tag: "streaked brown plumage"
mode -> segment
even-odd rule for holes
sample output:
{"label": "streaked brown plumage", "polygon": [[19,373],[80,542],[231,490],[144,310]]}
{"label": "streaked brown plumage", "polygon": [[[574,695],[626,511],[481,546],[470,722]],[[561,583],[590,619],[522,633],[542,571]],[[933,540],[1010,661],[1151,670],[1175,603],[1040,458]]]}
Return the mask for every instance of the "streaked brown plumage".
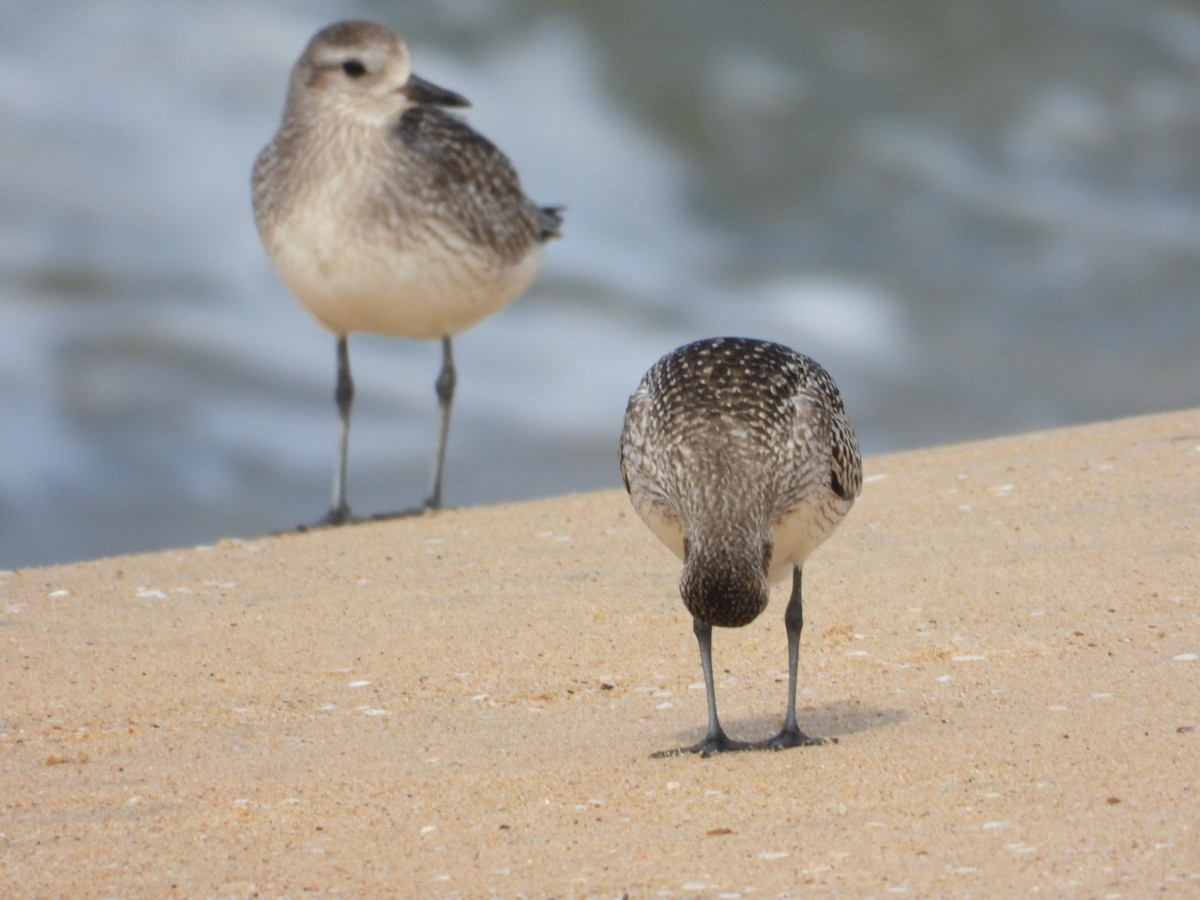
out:
{"label": "streaked brown plumage", "polygon": [[[700,644],[709,706],[709,728],[704,741],[683,751],[703,753],[758,747],[778,748],[816,742],[799,731],[795,721],[798,644],[802,625],[801,572],[804,561],[847,514],[861,488],[861,457],[836,384],[820,364],[779,344],[740,338],[718,338],[694,342],[665,356],[649,370],[629,400],[620,447],[621,472],[635,510],[657,536],[685,562],[679,588]],[[757,745],[727,739],[717,718],[711,659],[711,627],[740,627],[755,619],[768,604],[770,586],[792,572],[794,588],[784,617],[789,641],[789,694],[785,725],[778,735]]]}

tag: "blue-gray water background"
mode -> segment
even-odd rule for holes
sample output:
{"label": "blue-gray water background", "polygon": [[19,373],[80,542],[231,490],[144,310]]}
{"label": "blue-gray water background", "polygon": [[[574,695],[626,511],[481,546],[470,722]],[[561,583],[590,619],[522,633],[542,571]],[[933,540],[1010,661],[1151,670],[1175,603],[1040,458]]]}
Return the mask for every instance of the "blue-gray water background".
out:
{"label": "blue-gray water background", "polygon": [[[470,121],[511,155],[536,200],[567,205],[565,240],[551,246],[543,275],[527,295],[458,340],[459,387],[448,460],[446,503],[470,505],[618,485],[615,446],[627,394],[663,352],[690,339],[727,332],[776,339],[820,359],[839,381],[865,450],[875,452],[1200,405],[1200,11],[1194,3],[1153,0],[927,0],[484,2],[25,2],[0,2],[0,569],[255,535],[315,519],[327,508],[334,442],[334,342],[286,295],[261,251],[248,206],[248,168],[278,122],[289,68],[312,31],[338,18],[374,17],[406,35],[420,73],[471,98]],[[360,513],[409,507],[425,496],[435,424],[436,345],[358,336],[351,342],[359,392],[351,448],[350,499]]]}

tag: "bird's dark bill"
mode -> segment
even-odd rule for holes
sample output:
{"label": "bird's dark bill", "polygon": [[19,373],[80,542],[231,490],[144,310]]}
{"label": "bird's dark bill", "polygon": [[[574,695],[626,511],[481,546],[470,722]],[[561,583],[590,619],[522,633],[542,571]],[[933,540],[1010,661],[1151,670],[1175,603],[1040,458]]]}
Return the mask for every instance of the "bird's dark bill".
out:
{"label": "bird's dark bill", "polygon": [[460,94],[440,87],[420,78],[414,74],[408,80],[402,89],[403,93],[413,101],[420,104],[450,107],[463,107],[470,106],[469,101]]}

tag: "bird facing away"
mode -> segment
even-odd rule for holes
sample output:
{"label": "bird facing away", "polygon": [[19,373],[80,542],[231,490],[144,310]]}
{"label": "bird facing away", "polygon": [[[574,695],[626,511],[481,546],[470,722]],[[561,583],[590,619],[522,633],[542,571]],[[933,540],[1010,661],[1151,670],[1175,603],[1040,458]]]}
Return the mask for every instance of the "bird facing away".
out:
{"label": "bird facing away", "polygon": [[336,338],[339,438],[329,525],[351,519],[346,496],[347,447],[354,387],[349,365],[348,336],[352,331],[442,341],[443,364],[435,384],[440,420],[428,508],[440,507],[447,435],[456,379],[450,339],[526,291],[541,266],[544,242],[559,235],[559,209],[536,206],[524,193],[513,165],[498,148],[445,108],[469,106],[465,98],[413,75],[406,42],[381,24],[346,20],[316,33],[292,69],[281,125],[255,162],[252,179],[253,208],[260,237],[279,277],[302,306]]}
{"label": "bird facing away", "polygon": [[[803,623],[801,576],[804,561],[848,513],[862,485],[861,460],[855,435],[846,417],[842,399],[832,377],[815,361],[779,344],[742,338],[714,338],[685,345],[662,358],[649,370],[629,399],[620,446],[621,473],[637,515],[683,562],[680,590],[698,641],[708,703],[708,728],[704,739],[695,745],[654,755],[783,748],[824,742],[798,730],[795,712],[799,642]],[[727,738],[717,716],[711,650],[712,626],[739,627],[750,623],[767,607],[770,586],[792,572],[792,592],[784,615],[789,651],[788,699],[784,725],[778,735],[753,744]]]}

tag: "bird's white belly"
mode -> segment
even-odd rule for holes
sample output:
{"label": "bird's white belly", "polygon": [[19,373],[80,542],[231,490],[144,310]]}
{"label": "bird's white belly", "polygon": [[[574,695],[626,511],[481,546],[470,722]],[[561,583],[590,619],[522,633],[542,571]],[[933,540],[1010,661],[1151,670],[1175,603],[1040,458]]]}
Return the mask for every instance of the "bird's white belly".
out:
{"label": "bird's white belly", "polygon": [[836,526],[847,513],[851,504],[834,496],[824,497],[812,491],[799,506],[772,522],[773,549],[768,574],[769,583],[774,584],[789,576],[795,566],[801,566],[807,558],[834,530]]}
{"label": "bird's white belly", "polygon": [[[849,507],[843,500],[824,505],[815,499],[809,499],[799,507],[772,522],[772,554],[768,574],[769,583],[775,584],[790,576],[794,566],[802,565],[806,558],[830,535]],[[681,522],[678,518],[666,512],[661,505],[644,496],[634,503],[635,511],[652,532],[680,559],[684,560],[684,536]]]}
{"label": "bird's white belly", "polygon": [[541,265],[540,246],[514,265],[502,266],[454,234],[428,233],[403,245],[389,239],[373,240],[371,234],[351,234],[319,216],[299,217],[291,227],[280,227],[272,254],[280,277],[302,306],[322,325],[339,336],[358,331],[421,339],[434,339],[459,333],[511,301],[528,287]]}
{"label": "bird's white belly", "polygon": [[634,498],[634,509],[646,525],[680,560],[684,560],[684,545],[682,525],[678,518],[667,513],[657,504],[644,495],[640,495]]}

